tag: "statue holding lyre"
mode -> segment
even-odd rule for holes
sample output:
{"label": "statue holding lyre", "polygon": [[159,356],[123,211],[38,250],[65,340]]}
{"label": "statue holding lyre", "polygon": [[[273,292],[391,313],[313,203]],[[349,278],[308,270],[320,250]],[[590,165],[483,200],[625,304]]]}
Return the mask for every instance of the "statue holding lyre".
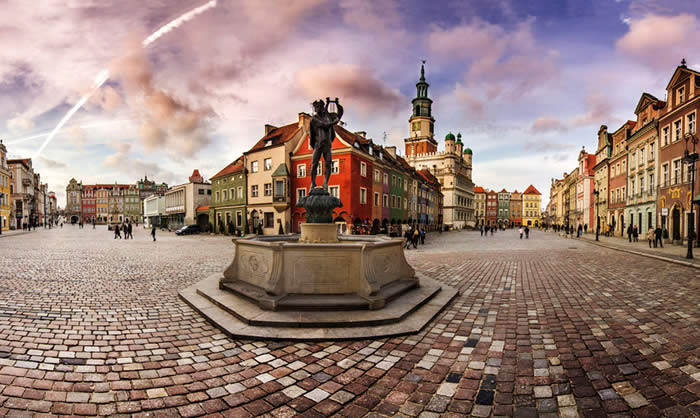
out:
{"label": "statue holding lyre", "polygon": [[[325,170],[323,188],[327,193],[328,185],[332,167],[331,148],[335,135],[334,125],[340,122],[343,114],[343,109],[339,102],[338,98],[332,101],[327,97],[325,102],[321,99],[314,101],[313,105],[315,114],[313,116],[310,125],[310,137],[309,142],[310,146],[313,150],[311,173],[311,182],[310,191],[316,187],[316,176],[321,156],[323,156]],[[337,111],[329,113],[329,106],[334,103]]]}

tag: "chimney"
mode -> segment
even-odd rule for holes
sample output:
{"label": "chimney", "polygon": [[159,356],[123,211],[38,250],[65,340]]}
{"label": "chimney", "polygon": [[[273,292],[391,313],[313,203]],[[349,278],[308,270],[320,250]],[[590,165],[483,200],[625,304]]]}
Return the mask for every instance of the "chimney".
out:
{"label": "chimney", "polygon": [[277,127],[272,125],[266,124],[265,125],[265,136],[269,135],[269,134],[272,130],[277,129]]}
{"label": "chimney", "polygon": [[393,158],[396,158],[396,146],[389,146],[385,147],[385,149]]}
{"label": "chimney", "polygon": [[298,115],[298,127],[303,129],[306,133],[310,131],[310,126],[311,116],[308,114],[304,112],[300,112]]}

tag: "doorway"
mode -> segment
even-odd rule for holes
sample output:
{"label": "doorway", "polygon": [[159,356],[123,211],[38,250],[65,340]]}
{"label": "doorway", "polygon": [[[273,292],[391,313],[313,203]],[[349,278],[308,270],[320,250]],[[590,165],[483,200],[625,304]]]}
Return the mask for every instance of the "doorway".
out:
{"label": "doorway", "polygon": [[681,239],[680,224],[680,211],[678,207],[679,206],[674,206],[672,213],[673,235],[673,240],[676,241],[680,241]]}

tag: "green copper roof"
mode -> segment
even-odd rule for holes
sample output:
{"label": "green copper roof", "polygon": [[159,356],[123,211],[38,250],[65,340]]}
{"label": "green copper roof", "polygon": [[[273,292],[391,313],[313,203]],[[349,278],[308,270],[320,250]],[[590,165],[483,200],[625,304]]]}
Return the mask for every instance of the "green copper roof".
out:
{"label": "green copper roof", "polygon": [[473,154],[471,149],[467,147],[463,152],[464,154],[468,154],[472,155]]}
{"label": "green copper roof", "polygon": [[272,177],[276,177],[287,176],[289,175],[288,172],[286,164],[283,163],[273,172]]}
{"label": "green copper roof", "polygon": [[454,141],[455,140],[455,136],[450,132],[446,135],[445,140],[450,140]]}

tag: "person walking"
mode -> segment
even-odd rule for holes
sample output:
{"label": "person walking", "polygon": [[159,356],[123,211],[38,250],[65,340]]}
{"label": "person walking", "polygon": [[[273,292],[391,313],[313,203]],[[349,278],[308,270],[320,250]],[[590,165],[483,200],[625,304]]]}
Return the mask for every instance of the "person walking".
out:
{"label": "person walking", "polygon": [[480,227],[480,234],[483,238],[484,233],[484,229],[483,225],[481,226]]}
{"label": "person walking", "polygon": [[627,229],[628,238],[628,242],[632,242],[633,226],[630,224]]}
{"label": "person walking", "polygon": [[414,229],[413,231],[412,238],[412,243],[415,249],[416,248],[417,248],[419,237],[419,233],[418,229]]}
{"label": "person walking", "polygon": [[587,233],[588,225],[586,224],[584,224],[584,233]]}
{"label": "person walking", "polygon": [[658,226],[657,226],[654,231],[655,235],[654,248],[657,248],[657,243],[660,248],[663,248],[662,235],[662,229]]}
{"label": "person walking", "polygon": [[421,226],[420,233],[420,237],[421,245],[424,245],[425,243],[425,238],[426,234],[424,229]]}
{"label": "person walking", "polygon": [[154,243],[156,240],[156,227],[154,224],[152,227],[151,234],[153,238]]}
{"label": "person walking", "polygon": [[404,232],[405,244],[404,248],[406,249],[410,249],[410,247],[412,239],[412,234],[411,229],[407,229],[405,233]]}
{"label": "person walking", "polygon": [[493,227],[490,228],[491,236],[493,236],[495,228],[495,227],[491,226]]}
{"label": "person walking", "polygon": [[577,238],[579,238],[582,234],[583,228],[581,224],[578,225],[577,234]]}
{"label": "person walking", "polygon": [[525,233],[526,239],[529,239],[529,227],[527,226],[525,226]]}
{"label": "person walking", "polygon": [[655,245],[655,237],[654,230],[650,228],[649,229],[647,235],[648,240],[649,248],[652,248],[652,242],[654,242],[654,247]]}
{"label": "person walking", "polygon": [[115,230],[114,239],[120,238],[118,239],[121,239],[122,238],[120,232],[120,226],[118,225],[114,225],[114,232]]}
{"label": "person walking", "polygon": [[128,223],[127,226],[128,235],[133,241],[133,227],[132,223]]}
{"label": "person walking", "polygon": [[523,236],[523,232],[524,232],[522,227],[520,227],[519,230],[520,239],[522,240]]}
{"label": "person walking", "polygon": [[121,226],[121,232],[123,233],[124,237],[124,239],[128,239],[128,229],[126,223],[122,223]]}
{"label": "person walking", "polygon": [[638,242],[639,233],[638,229],[636,225],[634,225],[633,232],[633,236],[634,242]]}

